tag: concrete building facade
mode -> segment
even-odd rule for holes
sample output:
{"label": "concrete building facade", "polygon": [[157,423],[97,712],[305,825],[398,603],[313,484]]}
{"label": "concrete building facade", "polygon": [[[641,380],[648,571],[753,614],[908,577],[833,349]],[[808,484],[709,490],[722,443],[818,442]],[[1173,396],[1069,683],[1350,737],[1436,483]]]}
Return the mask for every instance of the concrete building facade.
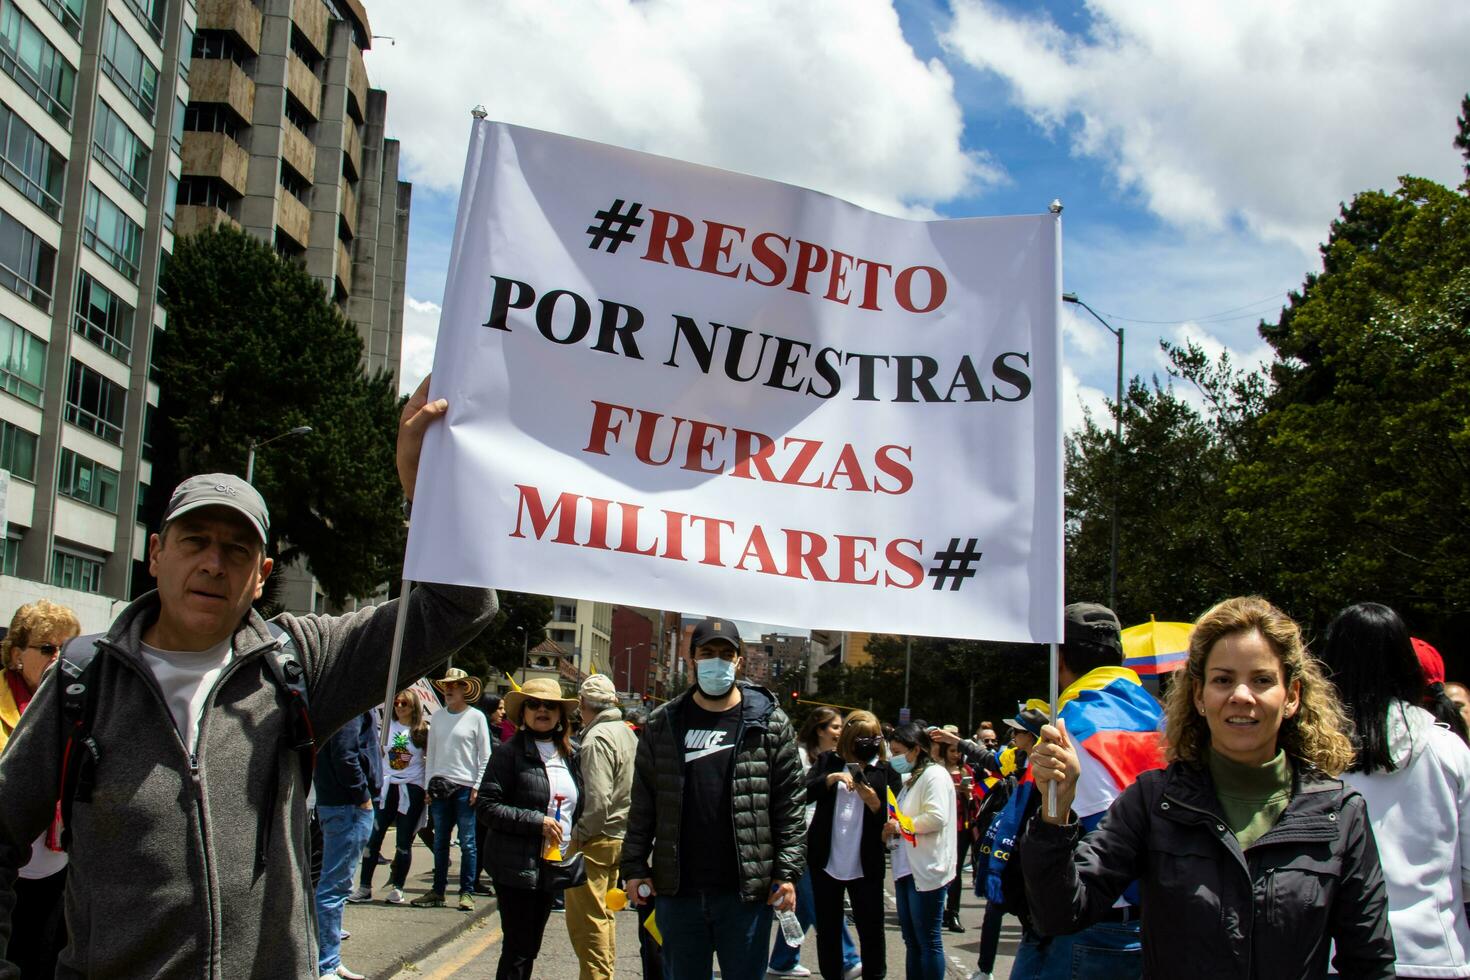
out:
{"label": "concrete building facade", "polygon": [[147,529],[136,519],[151,476],[149,436],[159,391],[151,366],[154,337],[167,327],[158,284],[177,237],[226,222],[248,230],[314,275],[363,337],[366,367],[398,372],[411,187],[398,180],[398,144],[384,137],[386,95],[369,88],[362,54],[371,43],[371,28],[357,0],[0,0],[0,469],[9,473],[0,574],[0,610],[9,610],[41,588],[88,614],[85,629],[101,628],[90,610],[128,599],[136,564],[146,557]]}

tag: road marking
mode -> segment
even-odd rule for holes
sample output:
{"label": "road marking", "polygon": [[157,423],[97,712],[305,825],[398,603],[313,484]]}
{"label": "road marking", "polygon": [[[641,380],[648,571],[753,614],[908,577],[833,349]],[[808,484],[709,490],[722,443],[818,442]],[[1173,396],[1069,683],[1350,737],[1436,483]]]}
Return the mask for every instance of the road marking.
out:
{"label": "road marking", "polygon": [[501,931],[498,926],[489,930],[478,940],[472,944],[453,960],[441,966],[432,973],[427,975],[423,980],[448,980],[501,938]]}

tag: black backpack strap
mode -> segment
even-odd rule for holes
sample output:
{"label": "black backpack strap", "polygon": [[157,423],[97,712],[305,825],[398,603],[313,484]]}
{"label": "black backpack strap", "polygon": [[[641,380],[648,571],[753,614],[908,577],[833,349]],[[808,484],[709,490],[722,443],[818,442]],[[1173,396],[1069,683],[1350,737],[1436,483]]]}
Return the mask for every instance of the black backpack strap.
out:
{"label": "black backpack strap", "polygon": [[63,746],[58,795],[58,809],[62,830],[60,842],[64,850],[69,848],[72,804],[77,799],[89,802],[101,753],[91,731],[95,710],[95,685],[96,671],[93,667],[102,648],[99,642],[105,635],[100,633],[76,637],[64,645],[55,667],[57,674],[55,681],[61,703]]}
{"label": "black backpack strap", "polygon": [[[309,697],[305,668],[291,634],[274,622],[267,622],[267,627],[276,643],[275,647],[264,654],[265,665],[277,687],[286,698],[288,717],[283,742],[296,755],[304,792],[310,792],[316,760],[316,740],[309,712]],[[270,840],[270,830],[275,818],[276,796],[274,783],[262,814],[257,836],[256,873],[264,872]]]}

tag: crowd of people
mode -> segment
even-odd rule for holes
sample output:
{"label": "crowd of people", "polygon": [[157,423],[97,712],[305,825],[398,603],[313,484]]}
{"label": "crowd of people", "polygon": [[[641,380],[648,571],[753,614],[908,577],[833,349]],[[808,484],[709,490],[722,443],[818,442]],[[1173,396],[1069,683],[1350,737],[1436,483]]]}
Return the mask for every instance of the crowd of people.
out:
{"label": "crowd of people", "polygon": [[[148,549],[158,590],[133,602],[103,635],[83,637],[74,613],[48,600],[22,606],[0,645],[0,865],[0,975],[30,977],[362,977],[342,961],[344,903],[374,901],[378,865],[389,865],[381,901],[404,904],[417,836],[431,846],[431,888],[410,904],[427,910],[447,904],[451,847],[458,845],[457,909],[474,911],[477,895],[494,895],[502,929],[497,978],[532,977],[553,910],[561,907],[583,980],[613,977],[618,911],[634,906],[645,979],[727,977],[885,977],[889,877],[909,980],[939,980],[966,884],[985,902],[975,978],[992,977],[1006,914],[1022,927],[1011,977],[1239,976],[1469,977],[1470,771],[1465,687],[1446,681],[1443,660],[1390,608],[1366,602],[1341,610],[1313,653],[1289,615],[1258,596],[1227,599],[1198,617],[1184,664],[1156,694],[1124,665],[1118,617],[1095,603],[1066,607],[1056,704],[1031,696],[1001,725],[887,724],[867,710],[815,707],[797,729],[770,691],[741,678],[741,638],[734,622],[711,617],[695,625],[687,654],[692,686],[645,715],[625,717],[610,679],[593,674],[570,696],[555,679],[531,679],[502,698],[445,661],[496,615],[493,591],[425,584],[407,598],[340,617],[284,615],[268,623],[251,609],[270,570],[268,509],[248,481],[210,473],[180,484]],[[423,433],[447,408],[420,388],[404,407],[396,453],[401,484],[412,500]],[[402,678],[423,678],[380,705],[397,616],[403,615]],[[799,960],[806,930],[816,929],[816,968]]]}

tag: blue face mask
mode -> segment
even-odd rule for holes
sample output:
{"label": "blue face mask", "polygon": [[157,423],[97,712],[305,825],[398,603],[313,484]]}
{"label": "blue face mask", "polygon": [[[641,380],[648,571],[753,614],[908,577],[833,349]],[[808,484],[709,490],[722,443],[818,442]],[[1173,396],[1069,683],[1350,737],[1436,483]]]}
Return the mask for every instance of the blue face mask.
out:
{"label": "blue face mask", "polygon": [[906,775],[913,771],[913,763],[904,755],[895,755],[890,758],[890,765],[897,774],[902,775]]}
{"label": "blue face mask", "polygon": [[735,683],[736,668],[734,661],[717,658],[696,661],[697,683],[702,693],[711,698],[723,697]]}

